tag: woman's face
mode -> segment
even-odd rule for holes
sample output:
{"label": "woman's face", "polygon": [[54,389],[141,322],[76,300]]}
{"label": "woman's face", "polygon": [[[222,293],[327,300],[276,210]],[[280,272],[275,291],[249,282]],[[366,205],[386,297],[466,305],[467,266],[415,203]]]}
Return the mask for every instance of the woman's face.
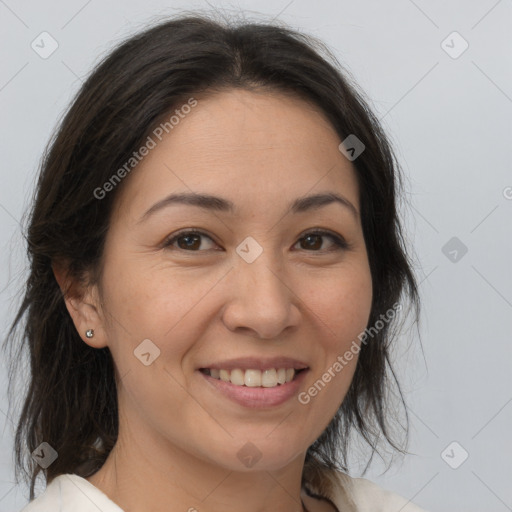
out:
{"label": "woman's face", "polygon": [[[119,377],[120,433],[160,455],[174,449],[231,470],[278,469],[302,455],[329,423],[344,398],[355,370],[357,355],[340,369],[335,365],[367,326],[372,298],[371,278],[359,213],[358,188],[354,167],[337,148],[341,141],[326,119],[306,102],[281,95],[238,90],[219,93],[201,100],[159,141],[128,177],[116,204],[105,246],[100,292],[95,338],[85,341],[96,347],[109,345]],[[344,202],[307,198],[336,193]],[[291,382],[275,385],[293,374],[292,369],[299,370]]]}

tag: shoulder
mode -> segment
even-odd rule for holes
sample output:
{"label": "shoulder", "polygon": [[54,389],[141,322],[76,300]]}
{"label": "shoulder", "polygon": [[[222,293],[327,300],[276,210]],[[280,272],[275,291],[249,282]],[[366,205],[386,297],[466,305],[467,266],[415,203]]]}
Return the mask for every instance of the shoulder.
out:
{"label": "shoulder", "polygon": [[425,512],[425,511],[407,499],[364,478],[354,478],[344,473],[338,471],[330,472],[330,479],[333,484],[332,488],[333,502],[339,507],[344,507],[355,512],[395,512],[399,510],[402,512]]}
{"label": "shoulder", "polygon": [[52,512],[56,510],[60,512],[98,512],[99,509],[103,512],[123,512],[123,510],[113,502],[101,491],[84,478],[74,474],[62,474],[52,480],[47,486],[44,492],[23,508],[20,512]]}

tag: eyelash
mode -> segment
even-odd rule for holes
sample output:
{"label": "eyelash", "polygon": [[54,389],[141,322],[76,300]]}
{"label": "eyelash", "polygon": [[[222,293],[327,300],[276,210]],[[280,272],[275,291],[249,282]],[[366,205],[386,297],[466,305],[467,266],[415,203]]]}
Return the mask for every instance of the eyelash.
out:
{"label": "eyelash", "polygon": [[[313,250],[309,251],[305,249],[306,252],[330,252],[344,250],[349,250],[351,247],[349,243],[342,237],[326,230],[313,230],[305,233],[300,237],[298,241],[302,240],[312,235],[315,236],[323,236],[331,239],[335,247],[334,249],[322,250]],[[192,229],[178,232],[163,242],[162,248],[168,248],[180,238],[191,235],[204,236],[215,242],[212,238],[203,232]],[[178,250],[188,252],[204,252],[204,250],[188,250],[177,247]]]}

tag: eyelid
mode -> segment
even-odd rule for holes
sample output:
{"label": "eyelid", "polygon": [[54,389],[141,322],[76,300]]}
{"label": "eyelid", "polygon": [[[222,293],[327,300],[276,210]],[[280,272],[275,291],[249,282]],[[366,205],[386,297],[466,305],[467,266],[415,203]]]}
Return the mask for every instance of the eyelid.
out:
{"label": "eyelid", "polygon": [[[346,241],[345,237],[333,231],[323,228],[318,227],[314,227],[307,230],[300,234],[296,243],[308,235],[313,235],[324,236],[331,239],[333,243],[337,248],[338,250],[347,251],[352,249],[352,244]],[[333,252],[333,248],[329,250],[311,251],[305,251],[312,253],[318,253]]]}
{"label": "eyelid", "polygon": [[[161,245],[162,248],[167,248],[171,246],[179,237],[187,235],[196,235],[208,238],[217,245],[219,245],[214,239],[214,238],[203,230],[192,228],[185,228],[173,233],[164,239]],[[184,252],[194,252],[199,253],[205,251],[187,251],[180,248],[175,248],[178,250]]]}

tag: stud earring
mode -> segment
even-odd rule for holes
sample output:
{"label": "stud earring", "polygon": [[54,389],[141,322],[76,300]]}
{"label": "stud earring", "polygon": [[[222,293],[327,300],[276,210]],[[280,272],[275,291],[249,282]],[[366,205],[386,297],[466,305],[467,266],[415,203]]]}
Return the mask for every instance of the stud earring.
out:
{"label": "stud earring", "polygon": [[94,335],[94,330],[92,329],[88,329],[85,334],[87,338],[92,338]]}

